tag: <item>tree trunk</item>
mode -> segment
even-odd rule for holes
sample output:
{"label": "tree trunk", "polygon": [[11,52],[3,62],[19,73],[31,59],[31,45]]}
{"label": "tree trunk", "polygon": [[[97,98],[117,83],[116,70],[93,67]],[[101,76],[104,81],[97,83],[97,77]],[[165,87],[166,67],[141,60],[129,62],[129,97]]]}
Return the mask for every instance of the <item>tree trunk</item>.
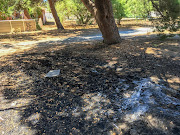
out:
{"label": "tree trunk", "polygon": [[101,32],[104,40],[104,43],[111,44],[113,44],[121,42],[121,38],[120,37],[119,32],[114,19],[112,6],[111,1],[112,0],[95,0],[95,2],[94,2],[90,0],[81,0],[87,8],[89,11],[95,18]]}
{"label": "tree trunk", "polygon": [[60,29],[64,29],[64,28],[61,23],[56,11],[53,0],[48,0],[50,7],[52,13],[56,23],[57,28]]}
{"label": "tree trunk", "polygon": [[118,23],[116,24],[121,25],[121,23],[120,23],[122,18],[118,18]]}
{"label": "tree trunk", "polygon": [[24,19],[31,19],[31,16],[29,14],[27,9],[24,9]]}

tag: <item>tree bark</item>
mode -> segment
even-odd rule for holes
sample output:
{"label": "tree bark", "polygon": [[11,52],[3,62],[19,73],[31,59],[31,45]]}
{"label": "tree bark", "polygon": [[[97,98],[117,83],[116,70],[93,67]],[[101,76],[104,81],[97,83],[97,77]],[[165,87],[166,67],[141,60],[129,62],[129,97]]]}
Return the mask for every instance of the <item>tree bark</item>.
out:
{"label": "tree bark", "polygon": [[121,38],[120,37],[119,32],[114,19],[112,6],[111,1],[112,0],[95,0],[95,2],[94,2],[91,0],[81,0],[87,8],[89,11],[95,18],[101,32],[104,40],[104,43],[109,44],[113,44],[121,42]]}
{"label": "tree bark", "polygon": [[61,23],[56,11],[53,0],[48,0],[50,7],[52,13],[56,23],[57,28],[60,29],[64,29],[64,28]]}
{"label": "tree bark", "polygon": [[31,19],[31,16],[29,14],[27,9],[24,9],[24,19]]}

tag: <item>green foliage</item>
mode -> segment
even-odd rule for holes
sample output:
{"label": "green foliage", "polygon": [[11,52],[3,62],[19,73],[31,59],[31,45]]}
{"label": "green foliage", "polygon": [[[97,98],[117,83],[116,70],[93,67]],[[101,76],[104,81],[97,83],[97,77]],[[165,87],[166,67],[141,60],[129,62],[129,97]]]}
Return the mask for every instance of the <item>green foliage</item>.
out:
{"label": "green foliage", "polygon": [[72,10],[73,8],[74,10],[75,6],[72,0],[67,0],[69,1],[64,0],[56,2],[56,5],[55,3],[56,10],[61,21],[62,23],[66,17],[70,17],[72,13],[71,14]]}
{"label": "green foliage", "polygon": [[124,0],[112,0],[113,11],[114,15],[115,18],[118,19],[118,24],[120,24],[120,20],[124,17],[125,17],[126,14],[125,13],[126,1]]}
{"label": "green foliage", "polygon": [[[151,1],[155,11],[159,13],[160,17],[157,19],[152,19],[152,23],[153,22],[155,26],[157,31],[162,32],[166,31],[166,30],[171,32],[175,32],[175,31],[179,30],[180,26],[180,0],[149,0]],[[161,36],[164,37],[164,35]]]}
{"label": "green foliage", "polygon": [[36,30],[42,30],[42,29],[38,23],[38,20],[36,20]]}
{"label": "green foliage", "polygon": [[40,13],[40,9],[41,9],[40,7],[44,5],[44,2],[41,0],[0,0],[0,18],[4,18],[5,20],[5,18],[10,16],[12,15],[14,11],[23,11],[21,10],[26,9],[28,10],[30,15],[33,17],[35,17],[39,15]]}
{"label": "green foliage", "polygon": [[114,15],[115,18],[118,19],[118,24],[120,24],[120,20],[124,17],[128,17],[143,18],[147,18],[149,14],[152,10],[152,4],[148,1],[150,0],[112,0],[112,3]]}
{"label": "green foliage", "polygon": [[15,0],[15,5],[14,3],[15,10],[19,10],[28,9],[30,8],[39,6],[42,2],[43,4],[43,1],[41,0]]}
{"label": "green foliage", "polygon": [[6,17],[10,17],[14,11],[14,5],[15,1],[13,0],[0,0],[0,18],[5,19]]}
{"label": "green foliage", "polygon": [[39,14],[40,16],[41,14],[42,9],[41,8],[37,6],[38,7],[34,6],[36,7],[30,7],[29,9],[29,13],[32,18],[38,18]]}
{"label": "green foliage", "polygon": [[73,12],[72,10],[73,16],[74,14],[77,18],[77,23],[80,24],[88,24],[92,23],[90,22],[92,15],[90,13],[80,0],[73,0],[74,2],[74,4],[76,8],[74,8]]}
{"label": "green foliage", "polygon": [[14,7],[15,10],[19,11],[25,9],[27,9],[29,13],[32,18],[37,18],[41,13],[41,7],[45,5],[44,4],[42,0],[16,0]]}
{"label": "green foliage", "polygon": [[[12,16],[13,12],[16,11],[20,12],[21,11],[25,9],[27,9],[32,18],[36,18],[41,14],[41,10],[40,6],[44,6],[44,2],[41,0],[0,0],[0,18],[2,19],[6,19],[7,17]],[[36,21],[36,26],[37,30],[41,30],[41,28],[38,24],[38,21]]]}
{"label": "green foliage", "polygon": [[56,9],[59,17],[60,17],[61,22],[62,21],[67,17],[67,18],[72,17],[76,17],[77,19],[77,23],[80,24],[89,24],[92,16],[88,11],[86,7],[85,7],[81,1],[81,0],[63,0],[61,1],[57,1],[55,7],[56,5]]}
{"label": "green foliage", "polygon": [[126,0],[126,4],[125,9],[126,15],[129,17],[146,18],[147,18],[149,13],[150,13],[151,10],[152,12],[152,4],[148,1],[150,0]]}
{"label": "green foliage", "polygon": [[31,4],[31,0],[16,0],[14,5],[14,9],[18,11],[25,9],[28,9],[29,8]]}

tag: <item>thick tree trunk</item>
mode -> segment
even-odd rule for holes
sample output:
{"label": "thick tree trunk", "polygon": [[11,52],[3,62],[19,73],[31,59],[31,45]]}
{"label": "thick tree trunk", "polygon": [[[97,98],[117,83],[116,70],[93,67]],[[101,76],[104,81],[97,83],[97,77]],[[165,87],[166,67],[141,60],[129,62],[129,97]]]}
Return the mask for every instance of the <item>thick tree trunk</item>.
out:
{"label": "thick tree trunk", "polygon": [[95,0],[95,2],[94,2],[90,0],[81,0],[87,8],[95,18],[101,32],[105,43],[110,44],[112,44],[119,43],[121,40],[118,29],[115,22],[113,14],[112,3],[111,5],[111,0]]}
{"label": "thick tree trunk", "polygon": [[119,32],[117,26],[116,26],[114,18],[113,13],[111,2],[111,0],[95,0],[95,6],[97,9],[97,13],[95,17],[99,27],[102,33],[104,40],[105,43],[110,44],[119,43],[121,39],[120,38]]}
{"label": "thick tree trunk", "polygon": [[57,28],[60,29],[64,29],[64,28],[61,23],[56,11],[53,0],[48,0],[50,7],[52,13],[56,23]]}

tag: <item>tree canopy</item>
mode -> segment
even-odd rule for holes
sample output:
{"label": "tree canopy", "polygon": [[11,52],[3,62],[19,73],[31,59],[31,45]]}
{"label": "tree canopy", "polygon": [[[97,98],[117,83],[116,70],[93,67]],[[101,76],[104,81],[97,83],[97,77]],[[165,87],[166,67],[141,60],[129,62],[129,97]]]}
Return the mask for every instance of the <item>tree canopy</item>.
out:
{"label": "tree canopy", "polygon": [[0,0],[0,17],[3,19],[5,19],[6,15],[7,16],[13,15],[12,14],[14,10],[14,5],[15,1],[9,0]]}
{"label": "tree canopy", "polygon": [[0,0],[0,17],[4,16],[5,17],[11,16],[14,11],[20,11],[26,9],[28,10],[29,14],[31,14],[33,16],[34,14],[38,14],[40,9],[40,6],[41,8],[44,4],[44,1],[42,0]]}
{"label": "tree canopy", "polygon": [[56,8],[59,16],[62,22],[65,18],[69,18],[70,16],[78,18],[77,19],[77,23],[80,24],[89,24],[92,16],[85,6],[83,4],[81,1],[82,0],[60,0],[62,1],[57,1],[56,4]]}

